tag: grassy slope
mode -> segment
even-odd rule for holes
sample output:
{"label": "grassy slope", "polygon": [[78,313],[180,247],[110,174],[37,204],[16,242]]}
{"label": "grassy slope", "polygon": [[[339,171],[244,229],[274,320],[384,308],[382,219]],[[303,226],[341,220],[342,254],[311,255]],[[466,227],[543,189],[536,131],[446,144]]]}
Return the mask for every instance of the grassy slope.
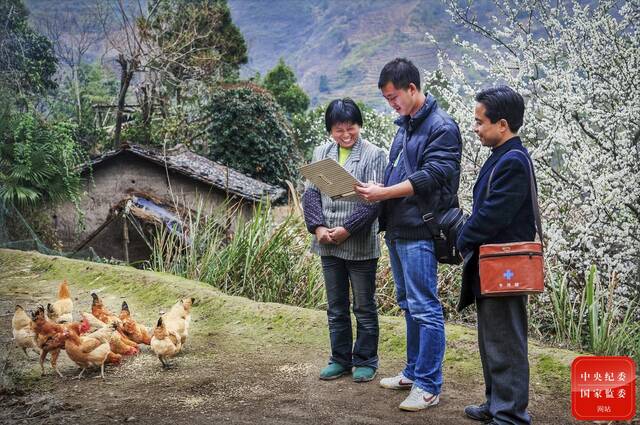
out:
{"label": "grassy slope", "polygon": [[[0,294],[20,293],[22,279],[11,279],[26,274],[38,277],[39,281],[59,281],[65,278],[74,286],[78,286],[85,290],[99,290],[128,300],[131,306],[135,306],[135,315],[150,323],[154,321],[159,310],[168,308],[176,299],[185,296],[195,296],[199,301],[194,312],[200,333],[214,332],[232,337],[227,340],[228,348],[253,352],[274,347],[286,347],[302,350],[326,350],[327,332],[325,312],[271,303],[258,303],[244,298],[228,296],[205,284],[166,274],[138,270],[130,267],[114,266],[8,250],[0,250]],[[565,398],[568,393],[570,362],[577,354],[569,351],[544,347],[530,343],[530,360],[532,368],[532,386],[538,394],[557,394]],[[447,348],[445,364],[448,373],[461,379],[470,379],[472,375],[478,375],[479,367],[475,331],[470,328],[453,324],[447,324]],[[399,317],[381,317],[381,358],[401,361],[404,356],[404,321]],[[90,301],[75,303],[88,306]]]}

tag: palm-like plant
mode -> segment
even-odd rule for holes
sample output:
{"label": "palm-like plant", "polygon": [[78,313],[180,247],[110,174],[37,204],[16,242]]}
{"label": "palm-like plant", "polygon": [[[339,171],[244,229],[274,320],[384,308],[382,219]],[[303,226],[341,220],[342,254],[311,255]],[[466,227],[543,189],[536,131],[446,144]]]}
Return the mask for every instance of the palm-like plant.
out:
{"label": "palm-like plant", "polygon": [[48,123],[31,113],[15,114],[7,120],[9,125],[2,126],[0,137],[0,203],[21,206],[32,206],[45,201],[57,202],[67,200],[76,201],[79,195],[80,181],[78,166],[82,158],[74,137],[75,126],[66,122]]}

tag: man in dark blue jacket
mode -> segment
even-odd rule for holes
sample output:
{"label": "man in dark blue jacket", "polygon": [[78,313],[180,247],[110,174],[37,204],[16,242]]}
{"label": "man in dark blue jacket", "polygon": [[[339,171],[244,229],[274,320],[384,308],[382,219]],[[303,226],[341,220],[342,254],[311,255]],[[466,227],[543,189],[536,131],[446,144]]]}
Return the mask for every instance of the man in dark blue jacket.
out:
{"label": "man in dark blue jacket", "polygon": [[451,208],[458,206],[457,193],[459,183],[462,142],[458,126],[437,104],[433,96],[424,94],[420,89],[420,73],[413,63],[405,59],[396,59],[386,64],[381,72],[378,85],[384,97],[400,116],[396,123],[399,127],[390,151],[390,161],[385,170],[384,186],[366,184],[355,189],[367,201],[384,201],[380,222],[389,250],[398,303],[406,315],[407,361],[405,369],[397,376],[380,380],[381,386],[392,389],[412,389],[409,395],[400,405],[400,409],[412,411],[420,410],[438,404],[442,381],[442,363],[445,347],[444,318],[437,290],[437,263],[432,235],[422,217],[429,212],[438,217]]}
{"label": "man in dark blue jacket", "polygon": [[523,122],[524,108],[523,98],[509,87],[501,86],[482,91],[476,95],[475,120],[475,131],[483,145],[491,148],[492,152],[480,171],[473,189],[473,206],[472,213],[459,234],[457,245],[464,258],[463,280],[458,311],[475,302],[477,307],[477,322],[479,347],[485,383],[486,400],[483,404],[466,406],[465,413],[469,418],[494,424],[530,424],[531,419],[527,411],[529,382],[529,370],[527,350],[527,296],[484,297],[480,295],[478,260],[478,252],[480,245],[492,243],[503,243],[534,240],[535,234],[534,210],[531,195],[530,166],[530,158],[517,133]]}

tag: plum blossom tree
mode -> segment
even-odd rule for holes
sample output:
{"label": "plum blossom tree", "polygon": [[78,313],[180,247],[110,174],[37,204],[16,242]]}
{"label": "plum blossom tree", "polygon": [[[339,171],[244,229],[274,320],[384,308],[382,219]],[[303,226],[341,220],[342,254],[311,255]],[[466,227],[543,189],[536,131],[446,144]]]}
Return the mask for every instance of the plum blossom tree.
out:
{"label": "plum blossom tree", "polygon": [[[459,123],[465,139],[463,166],[462,199],[470,206],[470,187],[487,152],[472,134],[474,95],[480,88],[496,84],[506,84],[523,94],[526,104],[525,124],[520,133],[533,157],[536,167],[548,258],[581,275],[592,264],[597,264],[602,271],[617,275],[629,295],[637,296],[640,277],[640,83],[640,33],[640,1],[561,2],[545,0],[494,0],[499,12],[488,22],[483,22],[468,3],[447,2],[453,21],[486,37],[490,42],[489,48],[460,39],[455,41],[467,51],[464,58],[455,60],[442,50],[439,55],[439,71],[447,76],[448,84],[439,91],[447,103],[449,111]],[[464,75],[482,75],[473,82]],[[427,73],[427,82],[436,73]]]}

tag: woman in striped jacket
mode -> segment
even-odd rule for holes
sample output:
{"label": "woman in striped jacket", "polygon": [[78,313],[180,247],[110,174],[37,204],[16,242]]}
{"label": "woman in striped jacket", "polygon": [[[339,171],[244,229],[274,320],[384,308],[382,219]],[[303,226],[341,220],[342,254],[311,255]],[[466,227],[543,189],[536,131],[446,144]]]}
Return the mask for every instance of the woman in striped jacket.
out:
{"label": "woman in striped jacket", "polygon": [[[331,352],[329,363],[320,373],[320,379],[326,380],[335,379],[352,372],[354,382],[365,382],[374,379],[378,365],[377,354],[379,331],[375,289],[376,270],[380,250],[377,236],[379,205],[366,203],[358,200],[334,200],[323,194],[308,181],[303,199],[304,216],[308,230],[314,235],[311,251],[321,256],[328,304],[328,321],[330,334]],[[325,126],[333,141],[317,147],[313,154],[313,162],[330,157],[338,162],[360,182],[382,182],[387,161],[386,152],[359,137],[363,123],[361,111],[353,100],[346,98],[332,101],[325,112]],[[354,346],[351,326],[349,289],[352,291],[353,311],[357,321],[357,332]]]}

